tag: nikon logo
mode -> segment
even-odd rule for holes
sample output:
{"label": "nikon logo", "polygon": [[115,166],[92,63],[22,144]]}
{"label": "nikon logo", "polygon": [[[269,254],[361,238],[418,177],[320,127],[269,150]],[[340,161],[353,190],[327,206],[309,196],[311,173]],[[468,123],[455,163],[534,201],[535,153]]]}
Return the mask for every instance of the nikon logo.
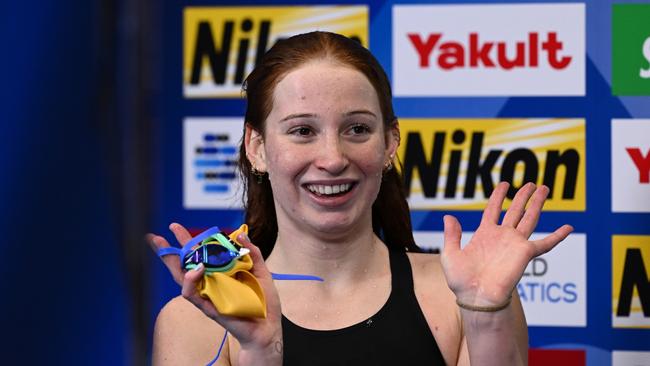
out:
{"label": "nikon logo", "polygon": [[585,163],[584,134],[584,120],[504,120],[400,120],[403,143],[400,148],[404,179],[411,207],[422,209],[440,208],[469,209],[481,209],[499,181],[506,181],[512,184],[507,196],[512,200],[517,189],[527,182],[547,185],[550,189],[547,209],[578,211],[585,209],[584,169]]}
{"label": "nikon logo", "polygon": [[316,30],[335,31],[357,40],[367,47],[367,6],[325,6],[305,7],[287,6],[278,7],[189,7],[184,10],[184,63],[183,67],[184,93],[185,97],[240,97],[242,82],[268,49],[277,41],[295,34]]}
{"label": "nikon logo", "polygon": [[650,328],[650,236],[614,235],[612,239],[612,295],[613,300],[612,323],[614,327],[637,328]]}

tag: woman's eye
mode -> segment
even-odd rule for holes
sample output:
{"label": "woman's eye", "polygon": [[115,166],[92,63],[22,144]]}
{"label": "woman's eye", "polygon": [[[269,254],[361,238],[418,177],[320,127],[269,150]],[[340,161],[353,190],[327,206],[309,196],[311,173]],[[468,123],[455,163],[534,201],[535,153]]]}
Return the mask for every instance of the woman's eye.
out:
{"label": "woman's eye", "polygon": [[306,136],[310,136],[312,133],[311,129],[307,127],[299,127],[292,130],[291,129],[291,134],[292,134],[305,137]]}
{"label": "woman's eye", "polygon": [[360,124],[359,124],[352,126],[351,131],[351,132],[356,135],[365,134],[369,132],[370,132],[370,130],[368,126]]}

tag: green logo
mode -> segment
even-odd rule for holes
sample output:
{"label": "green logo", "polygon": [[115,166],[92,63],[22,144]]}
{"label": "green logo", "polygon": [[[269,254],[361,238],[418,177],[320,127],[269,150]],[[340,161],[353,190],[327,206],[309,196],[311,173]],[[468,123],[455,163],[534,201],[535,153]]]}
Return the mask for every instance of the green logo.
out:
{"label": "green logo", "polygon": [[650,4],[614,4],[612,11],[612,94],[617,95],[650,95]]}

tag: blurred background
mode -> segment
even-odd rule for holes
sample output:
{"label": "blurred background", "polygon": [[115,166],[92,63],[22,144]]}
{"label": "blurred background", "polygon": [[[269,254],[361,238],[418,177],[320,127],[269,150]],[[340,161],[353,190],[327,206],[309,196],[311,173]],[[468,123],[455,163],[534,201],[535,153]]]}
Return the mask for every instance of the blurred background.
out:
{"label": "blurred background", "polygon": [[[222,173],[226,183],[208,185],[206,171],[187,170],[200,165],[200,156],[192,155],[194,133],[228,134],[233,147],[238,140],[237,133],[245,105],[236,82],[211,90],[197,88],[190,80],[192,53],[185,47],[193,42],[202,16],[208,18],[218,44],[224,16],[239,20],[268,14],[274,20],[292,22],[285,34],[310,27],[299,22],[318,1],[287,1],[283,5],[300,4],[302,11],[287,15],[286,8],[276,13],[258,7],[272,5],[271,1],[126,1],[122,0],[68,1],[37,0],[0,4],[0,35],[2,42],[0,97],[0,205],[1,253],[0,364],[107,365],[149,365],[153,322],[161,307],[180,292],[142,238],[151,231],[170,236],[166,226],[173,221],[184,223],[195,232],[215,225],[231,230],[243,221],[228,173]],[[633,43],[634,57],[615,50],[615,7],[620,6],[621,32],[650,38],[648,2],[599,0],[573,3],[584,18],[558,17],[567,24],[583,21],[583,52],[572,56],[582,60],[582,91],[529,93],[489,90],[480,95],[465,95],[459,88],[454,95],[408,87],[403,81],[396,90],[395,107],[406,131],[434,131],[421,126],[442,123],[441,129],[451,132],[455,128],[450,119],[512,119],[564,119],[582,120],[582,180],[577,183],[582,202],[557,203],[543,218],[538,231],[547,232],[566,222],[576,226],[577,258],[570,254],[544,262],[560,269],[553,281],[562,281],[563,270],[580,263],[582,282],[566,274],[579,303],[572,300],[561,317],[578,317],[563,324],[552,324],[553,304],[532,298],[527,305],[532,346],[540,366],[547,357],[558,357],[573,365],[650,365],[650,212],[650,187],[637,180],[634,208],[616,207],[613,196],[634,190],[618,187],[613,173],[620,161],[614,150],[614,119],[637,120],[646,127],[650,122],[650,87],[645,79],[631,87],[614,83],[615,55],[639,61],[630,68],[648,67],[650,53],[643,59],[642,43]],[[395,84],[403,65],[392,33],[405,23],[394,8],[403,1],[365,2],[340,1],[336,4],[363,6],[361,41],[376,55]],[[480,222],[480,203],[441,202],[425,199],[411,201],[416,238],[435,251],[444,213],[454,212],[469,231]],[[635,264],[631,308],[636,317],[627,322],[615,313],[628,249],[638,248],[642,259]],[[235,40],[251,39],[251,50],[262,40],[260,28],[246,30],[244,25]],[[642,160],[650,147],[650,134],[638,133],[638,145]],[[526,27],[512,18],[512,24],[500,23],[505,29]],[[413,1],[408,4],[439,5],[455,2]],[[207,64],[202,64],[202,80],[211,77]],[[625,17],[634,12],[641,14],[641,23]],[[327,15],[314,26],[327,30]],[[494,3],[489,1],[466,1],[475,6]],[[628,3],[640,4],[640,8],[623,8]],[[531,267],[529,277],[540,269]],[[247,66],[255,63],[251,53]]]}

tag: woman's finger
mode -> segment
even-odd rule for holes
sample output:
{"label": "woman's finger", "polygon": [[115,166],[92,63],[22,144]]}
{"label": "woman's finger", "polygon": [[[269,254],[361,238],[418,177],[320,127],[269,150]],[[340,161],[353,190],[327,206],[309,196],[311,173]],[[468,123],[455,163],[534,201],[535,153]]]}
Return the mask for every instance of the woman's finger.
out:
{"label": "woman's finger", "polygon": [[509,185],[507,182],[500,182],[496,187],[492,193],[488,201],[487,205],[485,209],[482,217],[481,224],[498,224],[500,216],[502,209],[503,202],[505,198]]}
{"label": "woman's finger", "polygon": [[205,269],[202,263],[192,270],[187,271],[184,276],[182,287],[181,295],[193,304],[208,316],[215,320],[219,321],[219,314],[217,313],[209,299],[201,297],[197,289],[204,275]]}
{"label": "woman's finger", "polygon": [[460,251],[461,247],[461,241],[462,229],[459,222],[454,216],[450,215],[446,215],[443,217],[444,227],[444,240],[443,253],[447,256],[451,255],[456,252]]}
{"label": "woman's finger", "polygon": [[189,241],[193,238],[187,229],[181,225],[177,223],[171,223],[169,227],[170,230],[172,231],[180,245],[183,246]]}
{"label": "woman's finger", "polygon": [[536,187],[534,183],[530,182],[519,189],[507,211],[502,222],[502,225],[511,227],[516,228],[524,214],[525,208],[528,201],[535,191]]}
{"label": "woman's finger", "polygon": [[261,253],[260,249],[252,243],[246,233],[242,232],[237,237],[237,241],[241,244],[246,248],[250,250],[250,255],[253,262],[253,267],[251,271],[253,275],[259,278],[271,278],[270,272],[267,268],[265,262]]}
{"label": "woman's finger", "polygon": [[547,196],[549,192],[549,188],[543,184],[533,193],[532,199],[528,208],[525,212],[523,217],[517,226],[517,230],[523,234],[527,239],[533,232],[537,224]]}
{"label": "woman's finger", "polygon": [[[169,271],[172,275],[175,281],[181,286],[183,282],[183,273],[180,266],[180,258],[176,255],[166,255],[161,257],[160,257],[163,262]],[[146,239],[153,251],[157,254],[160,249],[167,248],[171,246],[166,239],[161,236],[150,233],[146,235]]]}
{"label": "woman's finger", "polygon": [[563,240],[573,231],[573,227],[570,225],[564,225],[542,239],[538,240],[532,241],[536,248],[535,256],[541,255],[549,251],[555,247],[559,243]]}

